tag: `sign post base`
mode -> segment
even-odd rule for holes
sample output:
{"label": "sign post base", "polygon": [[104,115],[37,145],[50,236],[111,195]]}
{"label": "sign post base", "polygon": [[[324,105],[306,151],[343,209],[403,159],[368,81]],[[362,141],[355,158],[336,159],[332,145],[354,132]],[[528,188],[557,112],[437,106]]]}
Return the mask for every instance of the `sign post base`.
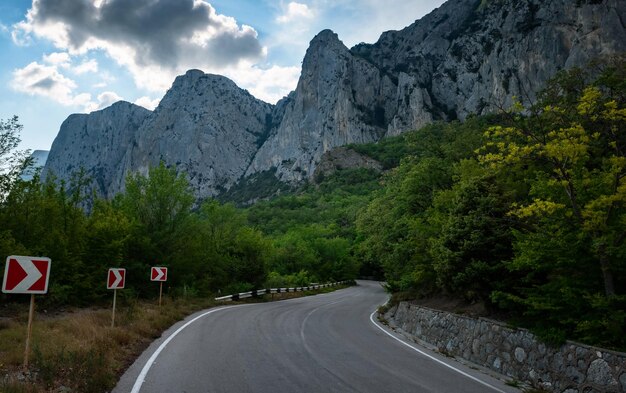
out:
{"label": "sign post base", "polygon": [[29,313],[27,330],[26,343],[24,359],[24,369],[28,369],[29,364],[30,344],[32,332],[32,325],[34,316],[35,300],[35,295],[31,294]]}
{"label": "sign post base", "polygon": [[111,327],[114,327],[115,321],[116,303],[116,295],[117,291],[115,288],[114,292],[113,305],[112,312],[112,316]]}

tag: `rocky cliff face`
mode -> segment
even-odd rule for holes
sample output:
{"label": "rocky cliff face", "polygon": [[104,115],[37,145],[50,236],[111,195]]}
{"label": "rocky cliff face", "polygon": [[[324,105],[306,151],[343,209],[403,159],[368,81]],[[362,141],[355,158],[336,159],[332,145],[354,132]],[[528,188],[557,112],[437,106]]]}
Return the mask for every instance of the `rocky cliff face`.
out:
{"label": "rocky cliff face", "polygon": [[557,71],[574,66],[583,66],[593,58],[626,51],[626,2],[619,0],[548,0],[450,0],[430,14],[403,30],[387,32],[373,45],[357,45],[351,52],[373,63],[383,72],[391,75],[397,86],[397,113],[388,125],[388,135],[397,134],[435,119],[463,119],[472,113],[482,114],[510,106],[513,97],[527,101],[534,101],[535,95]]}
{"label": "rocky cliff face", "polygon": [[177,78],[172,86],[153,113],[141,126],[135,144],[125,157],[125,171],[148,173],[149,166],[155,166],[162,160],[169,165],[175,165],[178,169],[187,173],[191,185],[199,197],[209,197],[229,188],[243,175],[254,155],[265,140],[271,124],[271,114],[273,106],[255,98],[247,92],[237,87],[234,82],[222,76],[205,74],[197,70],[192,70]]}
{"label": "rocky cliff face", "polygon": [[285,107],[282,120],[256,155],[246,174],[251,174],[276,167],[279,178],[285,181],[300,181],[313,175],[315,167],[323,153],[335,147],[351,143],[364,143],[376,141],[386,133],[387,113],[393,111],[393,103],[390,99],[396,93],[393,84],[388,76],[382,75],[378,68],[363,59],[352,55],[335,34],[328,29],[320,33],[312,40],[304,58],[301,76],[295,93],[281,103]]}
{"label": "rocky cliff face", "polygon": [[197,70],[191,70],[177,78],[154,112],[126,102],[119,102],[106,109],[86,115],[72,115],[62,124],[60,132],[54,142],[43,176],[53,173],[61,180],[69,181],[73,172],[83,167],[93,179],[98,193],[109,198],[124,189],[125,178],[128,173],[138,172],[146,174],[150,166],[157,166],[161,160],[186,173],[192,187],[199,198],[210,197],[229,187],[243,175],[254,155],[265,139],[270,127],[272,106],[253,97],[246,91],[239,88],[230,80],[222,76],[206,74]]}
{"label": "rocky cliff face", "polygon": [[378,161],[368,156],[364,155],[349,148],[343,147],[338,147],[323,154],[315,170],[314,179],[317,183],[318,179],[331,175],[338,171],[349,169],[366,168],[379,173],[383,171],[383,165]]}
{"label": "rocky cliff face", "polygon": [[275,167],[280,180],[297,181],[311,177],[324,152],[347,143],[362,143],[374,141],[385,135],[396,135],[409,130],[417,129],[435,120],[463,120],[470,114],[483,114],[511,106],[513,97],[532,103],[536,94],[557,71],[574,66],[582,66],[595,57],[626,51],[626,2],[618,0],[593,0],[573,2],[569,0],[451,0],[404,30],[385,32],[374,45],[360,44],[348,50],[331,31],[323,31],[313,39],[304,59],[301,78],[293,95],[287,101],[283,120],[259,151],[247,172],[248,175]]}
{"label": "rocky cliff face", "polygon": [[36,172],[44,167],[48,157],[49,151],[45,150],[34,150],[30,156],[31,161],[32,159],[32,164],[21,173],[20,177],[22,180],[29,181],[33,178]]}
{"label": "rocky cliff face", "polygon": [[418,128],[435,120],[465,119],[471,113],[483,114],[511,104],[514,96],[530,102],[548,79],[561,69],[585,64],[595,57],[626,52],[626,2],[621,0],[450,0],[442,6],[403,30],[385,32],[375,44],[360,44],[349,50],[331,30],[322,31],[312,40],[303,62],[302,73],[295,91],[274,106],[256,99],[224,77],[191,71],[177,79],[156,110],[151,112],[127,103],[118,103],[107,109],[87,115],[72,115],[62,125],[44,172],[54,171],[60,178],[67,179],[72,171],[82,166],[95,178],[100,194],[109,197],[122,189],[125,173],[146,170],[161,160],[188,173],[192,185],[201,199],[218,194],[246,176],[271,172],[284,182],[297,182],[310,178],[325,152],[348,143],[364,143]]}
{"label": "rocky cliff face", "polygon": [[135,142],[139,128],[152,113],[144,108],[124,101],[120,101],[105,109],[87,114],[77,114],[69,116],[63,123],[58,134],[53,143],[45,166],[42,172],[42,179],[52,174],[62,181],[69,182],[73,174],[82,168],[92,177],[94,186],[99,195],[106,197],[111,197],[119,191],[125,175],[124,158],[127,152]]}

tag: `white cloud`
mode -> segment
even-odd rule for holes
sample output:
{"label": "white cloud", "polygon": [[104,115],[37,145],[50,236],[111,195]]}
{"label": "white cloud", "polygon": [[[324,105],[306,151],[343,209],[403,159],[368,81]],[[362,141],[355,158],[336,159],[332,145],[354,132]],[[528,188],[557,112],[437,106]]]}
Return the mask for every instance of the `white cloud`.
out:
{"label": "white cloud", "polygon": [[340,10],[342,15],[340,20],[333,23],[333,29],[337,32],[344,43],[348,46],[352,46],[360,42],[376,42],[384,31],[403,29],[444,3],[447,0],[386,0],[382,6],[380,0],[361,0],[357,2],[350,0],[318,0],[320,7],[324,7],[325,16],[330,19]]}
{"label": "white cloud", "polygon": [[26,93],[30,95],[38,95],[50,98],[64,105],[74,105],[84,101],[84,96],[74,96],[73,93],[77,86],[75,82],[59,73],[57,67],[53,65],[48,66],[40,64],[36,62],[32,62],[22,69],[17,69],[13,71],[13,80],[11,85],[14,90]]}
{"label": "white cloud", "polygon": [[254,62],[264,58],[267,52],[260,43],[256,32],[252,27],[238,24],[234,18],[218,14],[210,4],[203,0],[142,0],[120,0],[95,3],[91,0],[60,1],[56,0],[37,0],[28,12],[25,20],[14,25],[13,34],[15,43],[26,44],[33,36],[49,40],[58,48],[66,51],[73,55],[83,55],[93,50],[103,50],[115,61],[129,70],[138,86],[149,90],[161,92],[168,88],[175,76],[191,68],[198,68],[212,72],[220,73],[229,68],[236,68],[243,62]]}
{"label": "white cloud", "polygon": [[114,92],[110,91],[105,91],[97,96],[97,100],[93,101],[90,94],[86,93],[78,95],[84,99],[79,103],[83,111],[87,113],[103,109],[109,106],[118,101],[122,100],[124,99]]}
{"label": "white cloud", "polygon": [[160,101],[160,99],[151,99],[150,97],[146,96],[142,96],[134,102],[134,104],[138,105],[150,110],[154,110],[158,105]]}
{"label": "white cloud", "polygon": [[[23,68],[14,70],[11,86],[14,90],[35,96],[41,96],[46,97],[65,106],[75,107],[79,108],[83,111],[88,112],[104,108],[122,99],[119,95],[111,91],[106,91],[98,95],[96,101],[93,101],[90,93],[76,93],[77,85],[73,80],[60,73],[57,65],[46,65],[33,62]],[[53,57],[48,59],[52,61],[61,59],[63,56]]]}
{"label": "white cloud", "polygon": [[97,107],[91,100],[91,94],[87,93],[82,93],[75,96],[74,95],[71,105],[75,106],[80,107],[82,111],[86,112],[90,112],[94,110],[95,109],[92,108]]}
{"label": "white cloud", "polygon": [[101,70],[98,74],[102,82],[109,83],[115,82],[117,78],[108,71],[106,70]]}
{"label": "white cloud", "polygon": [[0,24],[0,32],[2,32],[4,34],[9,32],[9,28],[5,25],[1,23]]}
{"label": "white cloud", "polygon": [[312,19],[315,15],[312,9],[305,4],[294,2],[289,2],[285,8],[284,6],[283,14],[279,15],[276,19],[278,23],[289,23],[301,20]]}
{"label": "white cloud", "polygon": [[107,91],[98,95],[98,101],[100,105],[100,108],[106,107],[118,101],[122,100],[124,99],[115,93],[116,92]]}
{"label": "white cloud", "polygon": [[271,67],[263,69],[255,66],[243,67],[241,69],[228,71],[225,75],[234,80],[240,86],[250,91],[251,94],[260,99],[270,103],[275,103],[295,89],[300,73],[300,67],[281,67],[275,65]]}
{"label": "white cloud", "polygon": [[43,56],[43,61],[47,63],[55,66],[59,66],[65,68],[69,67],[71,62],[69,53],[64,52],[53,52],[47,55],[45,53]]}
{"label": "white cloud", "polygon": [[80,75],[89,72],[95,73],[98,72],[98,64],[96,60],[92,59],[88,60],[85,60],[80,64],[72,68],[72,71],[76,74]]}
{"label": "white cloud", "polygon": [[[156,105],[157,100],[170,86],[175,77],[192,68],[227,76],[259,98],[274,103],[296,87],[300,71],[299,63],[312,37],[324,28],[330,28],[337,32],[341,40],[349,47],[361,41],[374,42],[384,30],[403,28],[445,1],[443,0],[386,0],[384,7],[379,0],[282,0],[274,7],[275,13],[262,28],[266,33],[262,45],[254,28],[239,23],[234,18],[219,14],[207,0],[34,0],[26,18],[11,28],[15,43],[26,44],[34,38],[47,40],[57,46],[57,51],[44,58],[45,65],[55,66],[60,77],[65,78],[59,71],[76,73],[98,72],[98,78],[89,82],[88,89],[103,89],[112,84],[115,78],[105,67],[105,62],[99,64],[94,60],[85,60],[79,64],[72,64],[71,60],[90,58],[103,54],[128,71],[133,78],[136,86],[143,89],[146,95],[135,102],[150,109]],[[62,84],[60,79],[55,88],[65,87],[68,92],[56,99],[49,93],[31,88],[29,94],[47,95],[57,101],[70,102],[82,101],[84,105],[99,107],[100,102],[75,93],[78,88]],[[283,67],[267,62],[267,48],[280,48],[277,52]]]}

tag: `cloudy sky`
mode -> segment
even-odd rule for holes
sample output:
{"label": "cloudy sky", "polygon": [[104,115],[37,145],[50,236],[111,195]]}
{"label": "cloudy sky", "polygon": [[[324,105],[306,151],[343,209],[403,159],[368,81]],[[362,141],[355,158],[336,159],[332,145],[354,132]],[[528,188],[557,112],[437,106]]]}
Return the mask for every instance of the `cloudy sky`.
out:
{"label": "cloudy sky", "polygon": [[360,42],[375,42],[383,31],[403,28],[442,4],[443,0],[113,0],[0,0],[0,120],[17,114],[24,126],[22,148],[48,150],[62,122],[70,113],[86,113],[103,108],[122,98],[153,110],[176,76],[192,68],[225,75],[260,99],[273,103],[295,88],[300,72],[301,61],[311,38],[322,29],[329,28],[337,32],[341,40],[349,47]]}

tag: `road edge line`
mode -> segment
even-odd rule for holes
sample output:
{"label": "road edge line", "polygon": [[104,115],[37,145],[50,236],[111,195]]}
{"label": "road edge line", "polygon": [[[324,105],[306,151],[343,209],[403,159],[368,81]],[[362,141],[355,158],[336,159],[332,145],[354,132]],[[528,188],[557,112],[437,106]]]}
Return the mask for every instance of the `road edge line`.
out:
{"label": "road edge line", "polygon": [[432,360],[453,370],[462,375],[494,390],[500,393],[506,393],[506,392],[463,371],[433,356],[427,353],[404,341],[390,333],[373,320],[373,316],[379,311],[375,310],[370,316],[370,321],[379,329],[384,333],[402,344],[427,357]]}
{"label": "road edge line", "polygon": [[151,367],[160,353],[167,345],[170,341],[174,338],[183,330],[191,324],[197,320],[205,316],[215,312],[241,306],[243,305],[232,305],[234,306],[229,306],[213,309],[202,314],[196,317],[189,321],[179,328],[166,339],[155,351],[148,360],[137,377],[133,386],[131,393],[139,393],[140,390]]}

